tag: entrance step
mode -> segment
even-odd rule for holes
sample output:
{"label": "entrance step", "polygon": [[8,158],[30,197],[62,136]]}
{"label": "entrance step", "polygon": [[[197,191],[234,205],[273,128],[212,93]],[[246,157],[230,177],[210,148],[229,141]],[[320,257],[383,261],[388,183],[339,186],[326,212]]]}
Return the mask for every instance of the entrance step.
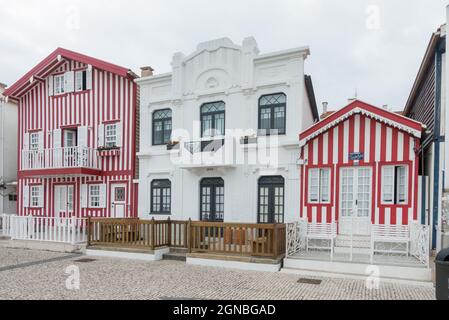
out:
{"label": "entrance step", "polygon": [[181,261],[186,262],[186,253],[178,252],[168,252],[170,253],[163,254],[163,260],[177,261]]}

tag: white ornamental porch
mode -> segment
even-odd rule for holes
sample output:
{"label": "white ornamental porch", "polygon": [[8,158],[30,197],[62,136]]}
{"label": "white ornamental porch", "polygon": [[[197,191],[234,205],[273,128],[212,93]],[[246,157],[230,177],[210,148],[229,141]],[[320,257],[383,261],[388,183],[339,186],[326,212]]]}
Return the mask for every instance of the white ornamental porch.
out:
{"label": "white ornamental porch", "polygon": [[287,251],[283,266],[288,269],[297,269],[321,272],[365,275],[370,266],[377,266],[382,272],[382,276],[390,278],[398,278],[425,281],[430,281],[431,276],[430,263],[430,233],[429,226],[422,225],[415,221],[410,222],[408,226],[390,226],[370,225],[370,235],[366,236],[351,235],[337,235],[337,223],[309,223],[306,218],[296,222],[287,224]]}

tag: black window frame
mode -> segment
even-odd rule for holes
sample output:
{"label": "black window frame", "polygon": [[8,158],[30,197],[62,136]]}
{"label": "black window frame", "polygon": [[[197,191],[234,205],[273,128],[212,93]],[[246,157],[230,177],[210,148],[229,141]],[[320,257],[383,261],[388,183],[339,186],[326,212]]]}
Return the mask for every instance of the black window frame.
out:
{"label": "black window frame", "polygon": [[[171,181],[168,179],[156,179],[151,181],[151,191],[150,214],[172,215],[171,214],[171,202],[172,196],[171,198],[172,193],[171,188]],[[163,190],[165,189],[169,189],[170,190],[169,199],[169,209],[170,210],[166,211],[163,210],[164,206],[164,194]],[[155,211],[153,209],[154,195],[154,191],[156,190],[160,190],[159,197],[159,210]],[[155,186],[156,183],[161,184],[163,185],[159,185]]]}
{"label": "black window frame", "polygon": [[[259,224],[263,224],[284,223],[285,219],[285,181],[284,177],[280,176],[263,176],[258,179],[258,183],[257,214],[257,220]],[[275,188],[282,187],[283,191],[282,198],[282,217],[281,221],[276,222],[275,215]],[[267,221],[262,223],[260,205],[261,195],[261,188],[268,188],[268,200],[267,207],[268,205]]]}
{"label": "black window frame", "polygon": [[[201,136],[202,138],[207,137],[214,138],[212,137],[219,136],[223,136],[225,135],[226,123],[226,103],[223,101],[214,101],[216,102],[211,102],[203,103],[200,108],[200,112],[201,132]],[[216,130],[215,125],[215,116],[219,114],[223,114],[223,133],[224,134],[220,135],[215,134],[215,130]],[[211,125],[210,131],[211,130],[212,130],[214,134],[212,136],[204,136],[204,119],[202,119],[206,116],[212,116]],[[217,104],[221,102],[224,106],[224,110],[221,111],[203,112],[203,108],[208,105]]]}
{"label": "black window frame", "polygon": [[[200,213],[200,221],[213,222],[224,222],[224,199],[225,195],[224,188],[224,180],[219,177],[214,178],[205,178],[201,179],[200,184],[200,195],[199,199]],[[209,219],[204,219],[203,216],[204,212],[203,211],[203,187],[211,187],[211,192],[209,196],[210,206]],[[222,212],[223,218],[221,219],[216,219],[217,208],[216,195],[216,191],[218,187],[223,187],[223,214]]]}
{"label": "black window frame", "polygon": [[[152,145],[155,146],[160,146],[167,145],[170,141],[170,137],[168,142],[164,140],[165,134],[165,126],[166,122],[170,122],[170,132],[169,136],[171,137],[172,129],[173,129],[172,124],[173,126],[172,117],[172,110],[169,108],[164,108],[166,109],[162,109],[154,110],[152,114]],[[156,142],[155,139],[155,124],[157,123],[161,123],[162,127],[162,141],[160,142]],[[170,111],[170,117],[168,117],[160,119],[155,119],[155,116],[157,112],[164,112],[166,111]]]}
{"label": "black window frame", "polygon": [[[287,102],[287,95],[282,92],[277,92],[279,93],[267,94],[263,95],[259,98],[258,103],[258,129],[259,135],[265,136],[276,135],[286,135]],[[274,129],[275,116],[274,118],[275,113],[275,109],[279,107],[284,107],[284,114],[283,131],[279,131],[279,128]],[[271,96],[275,96],[278,95],[284,95],[286,103],[281,103],[266,105],[261,106],[261,99]],[[270,109],[270,129],[261,128],[262,119],[261,118],[262,113],[261,112],[262,109]],[[278,130],[277,134],[272,133],[274,130]]]}

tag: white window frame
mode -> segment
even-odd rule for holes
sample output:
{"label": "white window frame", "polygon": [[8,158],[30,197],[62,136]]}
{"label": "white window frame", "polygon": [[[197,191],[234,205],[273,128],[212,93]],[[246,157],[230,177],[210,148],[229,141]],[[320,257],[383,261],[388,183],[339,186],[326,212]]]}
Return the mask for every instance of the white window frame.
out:
{"label": "white window frame", "polygon": [[40,136],[39,132],[33,132],[29,134],[29,150],[35,151],[39,150],[40,142]]}
{"label": "white window frame", "polygon": [[37,185],[32,185],[29,190],[30,194],[30,207],[33,208],[39,208],[40,206],[41,201],[40,200],[41,192],[40,190],[41,186]]}
{"label": "white window frame", "polygon": [[[331,204],[331,168],[310,168],[308,171],[308,203],[313,204]],[[312,199],[311,186],[312,188],[312,179],[316,180],[317,184],[313,186],[317,189],[317,194],[316,199]],[[327,188],[327,193],[328,199],[326,200],[323,199],[323,188]],[[327,174],[327,183],[324,187],[323,180],[325,171]]]}
{"label": "white window frame", "polygon": [[[101,196],[100,191],[101,193],[101,188],[99,184],[91,184],[90,186],[89,184],[88,190],[89,208],[101,208]],[[93,194],[93,193],[95,190],[96,189],[97,194]]]}
{"label": "white window frame", "polygon": [[[107,147],[116,147],[118,139],[117,138],[117,123],[110,123],[104,125],[104,145]],[[112,127],[113,128],[114,134],[111,134],[110,131]]]}
{"label": "white window frame", "polygon": [[60,75],[55,75],[53,78],[54,84],[53,89],[54,95],[60,95],[65,93],[65,78],[64,74],[58,74]]}
{"label": "white window frame", "polygon": [[[87,70],[77,70],[79,71],[75,71],[75,92],[79,92],[86,91],[87,89]],[[84,77],[85,87],[86,88],[83,88],[83,79]]]}
{"label": "white window frame", "polygon": [[[382,186],[381,195],[381,205],[407,205],[409,201],[408,197],[409,187],[409,165],[387,165],[382,167],[382,181],[381,188]],[[398,168],[405,168],[405,181],[403,187],[405,188],[404,192],[404,199],[400,201],[400,196],[399,196],[401,192],[398,183],[396,173]],[[385,190],[387,186],[386,183],[387,179],[386,174],[386,169],[392,169],[391,184],[391,191],[386,193]],[[390,200],[386,200],[384,196],[389,195]]]}

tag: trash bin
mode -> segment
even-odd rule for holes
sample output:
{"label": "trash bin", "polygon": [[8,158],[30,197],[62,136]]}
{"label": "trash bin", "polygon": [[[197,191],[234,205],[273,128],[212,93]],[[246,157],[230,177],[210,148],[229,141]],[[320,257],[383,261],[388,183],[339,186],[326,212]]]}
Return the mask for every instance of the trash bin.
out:
{"label": "trash bin", "polygon": [[437,256],[435,261],[436,267],[436,296],[437,300],[449,300],[449,248],[448,248],[441,251]]}

